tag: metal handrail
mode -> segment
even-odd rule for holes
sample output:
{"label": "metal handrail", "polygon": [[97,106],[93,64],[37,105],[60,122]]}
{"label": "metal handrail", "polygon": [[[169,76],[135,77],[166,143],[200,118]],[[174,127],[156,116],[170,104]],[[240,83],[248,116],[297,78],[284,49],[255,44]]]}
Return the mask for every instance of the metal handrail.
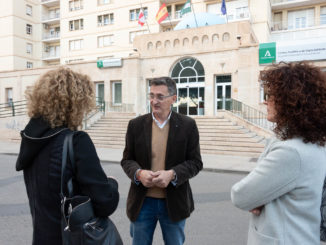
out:
{"label": "metal handrail", "polygon": [[[5,103],[0,103],[0,118],[11,117],[13,117],[27,114],[27,100],[22,100],[20,101],[9,101]],[[105,112],[105,101],[97,98],[96,101],[96,107],[94,111],[89,115],[87,115],[86,120],[90,119],[95,114],[98,112]]]}
{"label": "metal handrail", "polygon": [[27,101],[25,100],[21,100],[23,101],[9,101],[5,103],[1,103],[0,106],[0,118],[9,117],[13,117],[23,115],[25,115],[27,111]]}
{"label": "metal handrail", "polygon": [[106,106],[108,112],[134,112],[134,104],[128,104],[124,103],[118,104],[111,102],[105,102]]}
{"label": "metal handrail", "polygon": [[230,98],[224,98],[222,99],[227,100],[230,102],[230,106],[225,110],[227,110],[238,116],[251,123],[260,127],[268,130],[272,130],[274,126],[274,124],[273,123],[268,121],[267,118],[267,114],[243,103],[237,100]]}

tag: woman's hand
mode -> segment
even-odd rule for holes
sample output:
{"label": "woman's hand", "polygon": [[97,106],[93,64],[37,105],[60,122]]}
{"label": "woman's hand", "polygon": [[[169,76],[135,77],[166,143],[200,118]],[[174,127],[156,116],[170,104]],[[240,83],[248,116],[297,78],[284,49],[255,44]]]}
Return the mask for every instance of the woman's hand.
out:
{"label": "woman's hand", "polygon": [[261,210],[265,207],[263,206],[259,206],[261,207],[257,207],[249,211],[250,212],[257,216],[259,216],[261,212]]}

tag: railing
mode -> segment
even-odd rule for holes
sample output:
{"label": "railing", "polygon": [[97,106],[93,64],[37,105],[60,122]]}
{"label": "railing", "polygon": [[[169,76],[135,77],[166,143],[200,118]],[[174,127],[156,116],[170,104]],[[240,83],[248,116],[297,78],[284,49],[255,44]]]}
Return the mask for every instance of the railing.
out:
{"label": "railing", "polygon": [[316,23],[314,18],[313,17],[309,17],[311,18],[308,18],[304,21],[300,22],[296,22],[280,21],[275,21],[270,23],[271,27],[271,31],[275,31],[294,30],[304,29],[306,28],[319,26],[326,25],[326,18],[324,17],[320,18],[320,21],[318,25]]}
{"label": "railing", "polygon": [[106,102],[105,104],[108,112],[134,112],[134,104],[126,104],[122,103],[120,104],[116,104],[112,102]]}
{"label": "railing", "polygon": [[60,38],[60,32],[56,32],[53,34],[47,34],[43,35],[43,38],[44,40],[49,39]]}
{"label": "railing", "polygon": [[239,101],[234,99],[227,99],[231,101],[230,102],[229,107],[225,109],[227,110],[238,116],[251,123],[268,130],[272,130],[274,126],[275,125],[267,120],[267,116],[265,113],[258,110]]}
{"label": "railing", "polygon": [[25,115],[27,111],[26,102],[26,100],[21,100],[23,101],[10,101],[5,103],[1,103],[0,106],[0,118],[11,117],[23,115]]}
{"label": "railing", "polygon": [[89,114],[84,117],[83,122],[83,129],[87,129],[105,113],[105,101],[98,97],[96,99],[96,108]]}
{"label": "railing", "polygon": [[59,59],[60,57],[60,53],[52,54],[48,52],[44,52],[42,56],[42,59]]}
{"label": "railing", "polygon": [[42,18],[43,21],[50,21],[51,20],[60,18],[60,13],[54,13],[56,14],[43,15]]}

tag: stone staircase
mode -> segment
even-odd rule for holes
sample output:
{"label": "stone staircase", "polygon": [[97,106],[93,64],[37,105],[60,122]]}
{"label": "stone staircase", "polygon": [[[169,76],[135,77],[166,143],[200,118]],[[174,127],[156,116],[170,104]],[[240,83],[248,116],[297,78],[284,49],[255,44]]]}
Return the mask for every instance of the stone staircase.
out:
{"label": "stone staircase", "polygon": [[[196,120],[200,136],[201,153],[208,154],[236,155],[243,156],[258,157],[263,150],[264,146],[264,137],[259,136],[255,133],[250,131],[244,127],[238,125],[231,120],[221,116],[199,116],[193,118]],[[124,148],[125,142],[125,134],[129,120],[135,117],[136,115],[132,113],[111,113],[97,121],[90,129],[86,130],[97,147],[118,148]]]}

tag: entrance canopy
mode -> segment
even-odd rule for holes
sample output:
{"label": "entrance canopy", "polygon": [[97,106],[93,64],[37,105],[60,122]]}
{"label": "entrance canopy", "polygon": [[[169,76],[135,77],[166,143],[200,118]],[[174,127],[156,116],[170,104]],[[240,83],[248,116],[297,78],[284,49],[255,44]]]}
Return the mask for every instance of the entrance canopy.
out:
{"label": "entrance canopy", "polygon": [[194,28],[203,26],[207,26],[219,24],[225,24],[226,22],[225,17],[209,13],[195,13],[195,15],[192,11],[191,13],[187,14],[187,16],[183,17],[181,21],[177,24],[174,30],[178,30],[185,29]]}

